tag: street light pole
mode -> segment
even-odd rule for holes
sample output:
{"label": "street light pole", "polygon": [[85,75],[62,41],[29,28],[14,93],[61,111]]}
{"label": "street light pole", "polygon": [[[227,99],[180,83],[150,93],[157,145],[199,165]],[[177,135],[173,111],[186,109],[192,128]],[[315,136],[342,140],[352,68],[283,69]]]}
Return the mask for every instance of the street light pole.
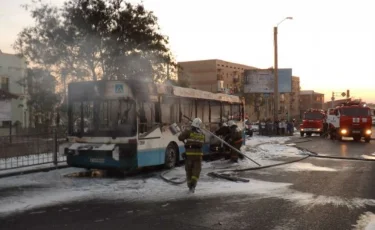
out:
{"label": "street light pole", "polygon": [[274,119],[275,121],[278,120],[279,104],[279,100],[278,77],[278,33],[278,27],[283,21],[287,20],[291,20],[294,18],[292,17],[287,17],[280,21],[274,28]]}
{"label": "street light pole", "polygon": [[278,28],[276,25],[274,28],[274,121],[278,120],[279,101],[278,78],[278,53],[277,38]]}

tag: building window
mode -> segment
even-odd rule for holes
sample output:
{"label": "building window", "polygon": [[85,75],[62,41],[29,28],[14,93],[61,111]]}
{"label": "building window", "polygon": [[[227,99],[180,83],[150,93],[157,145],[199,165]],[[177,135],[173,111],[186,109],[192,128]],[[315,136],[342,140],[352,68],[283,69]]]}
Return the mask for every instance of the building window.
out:
{"label": "building window", "polygon": [[0,89],[7,91],[9,91],[9,78],[7,77],[1,77],[0,81],[1,79],[0,85]]}

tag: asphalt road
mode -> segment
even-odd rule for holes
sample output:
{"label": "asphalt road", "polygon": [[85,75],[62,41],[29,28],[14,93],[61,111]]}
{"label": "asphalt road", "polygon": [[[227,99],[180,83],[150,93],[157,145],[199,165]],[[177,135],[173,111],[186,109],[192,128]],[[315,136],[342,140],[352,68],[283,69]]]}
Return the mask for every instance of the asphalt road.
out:
{"label": "asphalt road", "polygon": [[365,143],[363,139],[361,142],[356,142],[351,139],[353,138],[345,138],[341,141],[335,140],[331,140],[317,136],[298,138],[294,141],[299,142],[297,145],[299,146],[318,153],[322,155],[344,157],[353,157],[360,158],[364,155],[369,156],[373,156],[375,161],[375,155],[370,155],[375,153],[375,142],[374,138],[375,132],[375,128],[373,128],[373,140],[370,141],[370,143]]}
{"label": "asphalt road", "polygon": [[[121,200],[114,201],[102,200],[90,200],[83,202],[75,202],[46,207],[4,217],[0,217],[1,229],[140,229],[281,229],[330,229],[353,229],[361,215],[367,212],[375,213],[375,161],[361,161],[308,158],[302,162],[273,168],[239,173],[238,176],[246,177],[253,181],[262,181],[282,183],[290,183],[290,186],[267,191],[262,190],[258,193],[246,194],[220,195],[208,198],[199,196],[199,186],[195,195],[186,195],[186,199],[157,202],[133,202]],[[375,152],[375,142],[365,143],[357,143],[348,141],[336,142],[318,137],[312,137],[310,141],[297,144],[321,153],[342,156],[360,156],[364,154],[370,155]],[[301,168],[314,166],[317,170],[297,170]],[[23,188],[23,192],[27,192],[27,188]],[[4,193],[0,191],[0,195],[8,195]]]}

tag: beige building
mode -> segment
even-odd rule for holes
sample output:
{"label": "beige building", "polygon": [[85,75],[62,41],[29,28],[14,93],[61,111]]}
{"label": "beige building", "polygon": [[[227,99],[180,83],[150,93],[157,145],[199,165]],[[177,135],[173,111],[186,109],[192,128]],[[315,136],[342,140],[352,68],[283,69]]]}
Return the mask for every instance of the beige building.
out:
{"label": "beige building", "polygon": [[[229,62],[217,59],[210,60],[203,60],[183,62],[178,63],[181,68],[178,73],[178,77],[189,81],[192,88],[213,92],[232,93],[236,93],[241,90],[244,73],[245,70],[250,69],[257,69],[256,67]],[[263,118],[273,117],[273,99],[272,95],[268,94],[268,97],[261,94],[255,94],[247,97],[245,111],[251,120],[257,120],[258,117]],[[299,116],[299,103],[300,81],[299,77],[292,77],[292,93],[283,94],[279,97],[284,99],[280,102],[280,107],[283,106],[282,110],[284,114],[289,111],[289,116],[294,118]],[[262,102],[258,102],[260,99]]]}
{"label": "beige building", "polygon": [[24,127],[28,127],[28,119],[26,99],[26,87],[20,85],[19,82],[25,77],[26,73],[26,64],[24,60],[16,55],[4,53],[0,52],[0,78],[1,84],[0,86],[2,90],[6,91],[18,96],[18,99],[12,99],[7,102],[3,102],[1,113],[1,117],[0,126],[4,128],[9,127],[11,121],[13,125],[16,123],[20,124]]}
{"label": "beige building", "polygon": [[178,77],[180,78],[189,80],[191,88],[199,89],[201,90],[213,92],[225,92],[229,93],[231,91],[234,93],[238,92],[241,82],[243,78],[243,74],[246,69],[255,69],[255,67],[234,63],[216,59],[210,60],[201,60],[195,61],[179,62],[178,65],[182,68],[179,70]]}
{"label": "beige building", "polygon": [[295,76],[292,76],[292,83],[291,89],[292,89],[291,93],[285,93],[284,96],[284,101],[282,101],[280,106],[284,114],[288,113],[290,118],[299,118],[300,112],[300,78]]}
{"label": "beige building", "polygon": [[324,109],[324,94],[316,92],[315,92],[312,90],[304,90],[300,92],[300,114],[301,118],[303,114],[306,110],[313,108],[314,109]]}

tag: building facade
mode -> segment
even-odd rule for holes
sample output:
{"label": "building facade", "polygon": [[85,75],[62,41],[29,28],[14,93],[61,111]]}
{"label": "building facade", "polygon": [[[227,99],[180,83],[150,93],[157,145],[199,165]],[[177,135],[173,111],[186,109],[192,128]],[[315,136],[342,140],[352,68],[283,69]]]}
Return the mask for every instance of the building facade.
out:
{"label": "building facade", "polygon": [[284,101],[281,101],[280,106],[282,110],[283,113],[288,115],[290,119],[291,118],[299,118],[300,112],[300,88],[301,90],[300,83],[300,78],[295,76],[292,76],[291,88],[291,92],[289,93],[285,93],[284,96]]}
{"label": "building facade", "polygon": [[[279,97],[280,100],[279,105],[280,109],[279,118],[282,119],[294,119],[292,118],[298,119],[300,112],[300,102],[299,98],[300,94],[300,78],[292,75],[291,89],[291,93],[281,93]],[[273,119],[274,113],[273,114],[274,108],[274,101],[273,94],[261,94],[257,93],[256,96],[262,98],[257,103],[258,99],[255,99],[255,106],[254,110],[250,110],[248,114],[249,114],[251,120],[256,120],[265,118],[266,119]]]}
{"label": "building facade", "polygon": [[23,86],[19,83],[25,78],[26,72],[26,64],[24,60],[16,55],[3,53],[0,50],[0,80],[1,82],[0,89],[10,93],[18,96],[17,100],[14,98],[7,101],[7,106],[3,105],[1,109],[3,115],[0,122],[0,127],[4,128],[9,127],[10,123],[13,125],[17,124],[21,127],[28,127],[28,116],[26,94],[26,86]]}
{"label": "building facade", "polygon": [[178,77],[189,81],[191,88],[218,93],[216,92],[231,93],[235,93],[239,91],[239,88],[243,79],[243,74],[246,69],[255,69],[255,67],[225,61],[217,59],[213,59],[211,60],[201,60],[195,61],[179,62],[178,64],[180,68],[178,75]]}
{"label": "building facade", "polygon": [[[178,73],[179,78],[189,81],[191,88],[218,93],[231,93],[235,94],[243,91],[243,83],[244,71],[250,69],[258,69],[255,67],[216,59],[210,60],[203,60],[183,62],[179,62],[180,69]],[[273,94],[253,94],[246,96],[246,102],[245,113],[248,115],[249,119],[253,121],[264,118],[273,118]],[[283,115],[280,117],[287,118],[298,118],[300,111],[300,102],[299,98],[300,90],[300,77],[292,77],[292,92],[283,94],[280,95],[280,107]]]}
{"label": "building facade", "polygon": [[307,110],[312,108],[315,109],[324,109],[324,94],[316,92],[315,92],[312,90],[302,90],[304,91],[300,91],[300,117],[302,117],[303,113]]}

